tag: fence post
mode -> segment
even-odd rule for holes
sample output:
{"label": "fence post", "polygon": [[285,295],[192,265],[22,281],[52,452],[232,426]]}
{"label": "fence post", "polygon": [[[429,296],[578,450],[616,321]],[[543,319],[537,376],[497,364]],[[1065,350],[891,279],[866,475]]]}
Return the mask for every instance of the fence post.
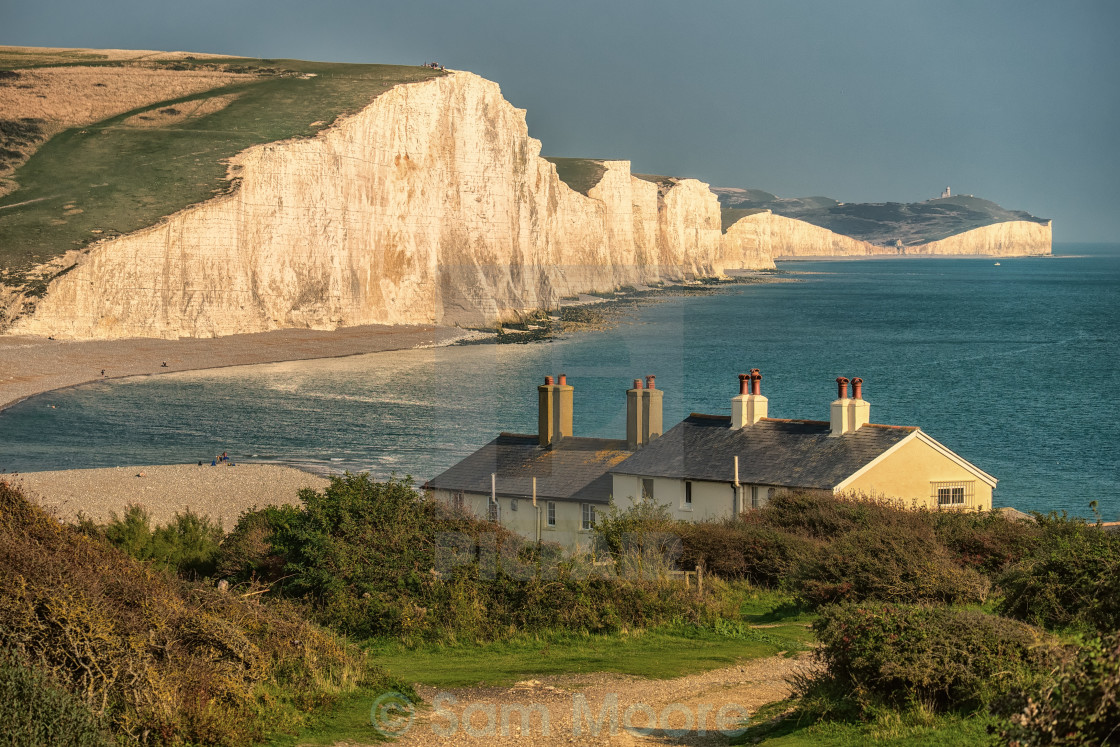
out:
{"label": "fence post", "polygon": [[702,563],[698,563],[696,567],[698,587],[698,593],[701,597],[703,594],[703,576],[704,572]]}

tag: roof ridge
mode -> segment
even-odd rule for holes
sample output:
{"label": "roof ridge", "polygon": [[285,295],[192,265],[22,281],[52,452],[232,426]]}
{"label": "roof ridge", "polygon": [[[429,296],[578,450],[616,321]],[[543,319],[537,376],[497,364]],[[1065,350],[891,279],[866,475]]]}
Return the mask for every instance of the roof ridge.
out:
{"label": "roof ridge", "polygon": [[798,423],[814,425],[829,425],[830,421],[803,419],[775,418],[765,417],[759,420],[763,421],[785,423]]}
{"label": "roof ridge", "polygon": [[886,424],[868,423],[864,425],[872,427],[890,429],[913,430],[920,430],[920,426],[914,426],[894,425]]}

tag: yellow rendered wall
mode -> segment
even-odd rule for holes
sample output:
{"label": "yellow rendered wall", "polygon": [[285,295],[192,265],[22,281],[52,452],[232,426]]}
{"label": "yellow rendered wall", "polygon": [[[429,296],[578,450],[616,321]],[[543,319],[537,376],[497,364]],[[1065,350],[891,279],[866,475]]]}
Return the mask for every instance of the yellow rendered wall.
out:
{"label": "yellow rendered wall", "polygon": [[840,492],[862,494],[897,499],[906,507],[938,509],[936,497],[931,497],[931,482],[973,482],[973,496],[962,508],[990,510],[992,505],[992,487],[930,445],[914,437],[847,486]]}

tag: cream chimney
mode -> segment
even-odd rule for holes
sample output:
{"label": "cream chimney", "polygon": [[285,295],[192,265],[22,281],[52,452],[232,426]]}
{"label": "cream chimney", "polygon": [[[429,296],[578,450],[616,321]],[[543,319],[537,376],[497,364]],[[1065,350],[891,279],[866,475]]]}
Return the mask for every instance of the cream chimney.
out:
{"label": "cream chimney", "polygon": [[839,376],[836,380],[838,387],[838,398],[830,404],[830,418],[831,436],[839,436],[849,432],[851,419],[850,401],[848,397],[848,389],[849,379]]}
{"label": "cream chimney", "polygon": [[849,403],[849,432],[854,432],[870,422],[870,404],[862,398],[862,388],[863,380],[858,377],[851,379],[852,389],[852,398]]}
{"label": "cream chimney", "polygon": [[627,415],[626,426],[628,447],[632,450],[636,449],[643,444],[643,419],[643,394],[644,388],[642,379],[634,379],[633,388],[627,391]]}
{"label": "cream chimney", "polygon": [[538,419],[538,434],[540,447],[551,446],[556,440],[573,434],[573,410],[574,388],[566,383],[566,375],[560,374],[558,385],[551,376],[546,376],[544,385],[538,387],[539,414]]}
{"label": "cream chimney", "polygon": [[645,388],[642,392],[643,410],[643,421],[644,443],[648,443],[660,436],[663,429],[662,410],[663,392],[655,387],[655,375],[647,375]]}
{"label": "cream chimney", "polygon": [[762,377],[758,368],[752,369],[750,374],[739,374],[740,394],[732,399],[732,429],[739,429],[756,423],[761,419],[767,417],[768,409],[768,400],[761,395],[760,389]]}
{"label": "cream chimney", "polygon": [[655,377],[651,375],[644,380],[636,378],[633,382],[633,388],[627,391],[627,441],[630,449],[637,449],[660,436],[663,428],[662,411],[663,392],[655,387]]}

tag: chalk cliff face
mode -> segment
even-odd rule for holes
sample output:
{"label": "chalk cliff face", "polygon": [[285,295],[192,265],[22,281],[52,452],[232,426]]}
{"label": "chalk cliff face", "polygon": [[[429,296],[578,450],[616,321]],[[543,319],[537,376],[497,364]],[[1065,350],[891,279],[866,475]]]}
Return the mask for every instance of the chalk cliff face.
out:
{"label": "chalk cliff face", "polygon": [[[152,228],[96,245],[72,270],[54,280],[32,313],[17,321],[9,331],[77,338],[212,336],[296,326],[322,328],[375,323],[483,324],[555,304],[564,296],[632,284],[716,274],[724,267],[718,202],[705,183],[682,179],[660,196],[656,185],[631,176],[627,161],[610,161],[600,182],[586,198],[559,181],[554,165],[539,157],[540,142],[528,136],[523,112],[502,99],[498,85],[468,73],[458,73],[388,90],[360,112],[314,138],[256,146],[239,155],[232,168],[241,182],[232,194],[183,211]],[[773,266],[769,259],[755,258],[755,267]]]}
{"label": "chalk cliff face", "polygon": [[1025,221],[1008,221],[981,227],[937,241],[906,247],[905,254],[969,255],[974,254],[1001,256],[1048,255],[1052,253],[1052,227],[1050,222],[1040,223]]}
{"label": "chalk cliff face", "polygon": [[726,236],[737,238],[739,244],[758,248],[754,251],[778,259],[829,256],[864,256],[884,253],[884,248],[838,234],[812,224],[778,215],[767,210],[741,219],[728,228]]}
{"label": "chalk cliff face", "polygon": [[[324,329],[363,324],[430,323],[478,325],[511,318],[530,310],[555,307],[562,297],[634,284],[717,275],[729,270],[773,268],[773,257],[873,254],[884,250],[799,221],[766,213],[745,217],[721,233],[720,205],[706,183],[688,179],[654,183],[631,175],[628,161],[606,161],[601,179],[584,197],[559,179],[554,165],[540,157],[541,143],[528,135],[524,113],[504,100],[497,85],[469,73],[459,73],[392,88],[359,112],[313,138],[259,145],[240,154],[230,166],[239,183],[232,193],[175,214],[155,227],[94,245],[87,253],[72,252],[43,270],[59,274],[36,303],[8,292],[0,297],[11,318],[26,310],[6,332],[77,338],[212,336],[293,327]],[[913,249],[925,253],[1022,253],[1023,242],[1049,251],[1049,227],[1035,225],[1030,236],[1010,224],[997,224],[975,243],[969,233]]]}

